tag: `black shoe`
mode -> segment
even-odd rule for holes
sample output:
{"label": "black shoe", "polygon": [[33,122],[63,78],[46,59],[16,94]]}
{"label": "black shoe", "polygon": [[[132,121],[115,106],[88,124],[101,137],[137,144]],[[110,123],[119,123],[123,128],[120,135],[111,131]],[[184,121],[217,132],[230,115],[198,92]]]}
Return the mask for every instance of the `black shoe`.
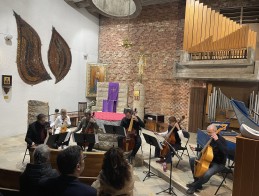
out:
{"label": "black shoe", "polygon": [[195,194],[193,193],[197,190],[193,187],[189,188],[186,192],[188,195]]}
{"label": "black shoe", "polygon": [[[191,182],[193,183],[185,184],[187,185],[185,186],[189,188],[194,187],[194,183],[196,182]],[[195,188],[201,190],[203,188],[202,185],[199,186]]]}
{"label": "black shoe", "polygon": [[186,187],[190,188],[193,187],[194,182],[186,184]]}

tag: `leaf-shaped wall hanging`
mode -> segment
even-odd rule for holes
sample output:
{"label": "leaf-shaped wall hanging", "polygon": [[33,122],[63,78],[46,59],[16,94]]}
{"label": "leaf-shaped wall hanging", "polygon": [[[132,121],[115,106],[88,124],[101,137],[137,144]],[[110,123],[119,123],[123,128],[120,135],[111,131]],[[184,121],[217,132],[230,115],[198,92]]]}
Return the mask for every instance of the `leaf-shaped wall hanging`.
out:
{"label": "leaf-shaped wall hanging", "polygon": [[37,84],[43,81],[51,79],[50,75],[47,72],[43,64],[41,54],[41,42],[40,38],[35,30],[16,13],[14,11],[14,15],[16,19],[18,35],[17,54],[17,66],[19,74],[21,78],[24,82],[28,84],[33,85]]}
{"label": "leaf-shaped wall hanging", "polygon": [[67,74],[70,69],[72,61],[72,58],[70,49],[68,45],[58,32],[57,32],[55,28],[53,26],[52,30],[52,34],[51,41],[49,46],[48,57],[49,66],[52,72],[56,78],[56,82],[54,83],[57,83],[63,79]]}

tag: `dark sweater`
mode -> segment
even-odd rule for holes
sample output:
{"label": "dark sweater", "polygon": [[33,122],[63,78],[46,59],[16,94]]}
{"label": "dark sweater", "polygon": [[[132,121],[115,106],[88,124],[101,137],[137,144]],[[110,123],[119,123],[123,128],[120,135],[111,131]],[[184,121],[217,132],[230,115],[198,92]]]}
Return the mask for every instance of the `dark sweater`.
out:
{"label": "dark sweater", "polygon": [[40,180],[52,177],[56,177],[59,175],[57,171],[54,168],[53,170],[51,166],[49,163],[39,164],[32,164],[28,163],[24,172],[21,174],[20,179],[20,189],[21,195],[28,196],[34,196],[39,194],[39,182]]}
{"label": "dark sweater", "polygon": [[88,185],[81,183],[77,177],[64,175],[60,175],[59,177],[49,179],[41,182],[41,194],[45,196],[92,196],[96,196],[97,194],[97,190]]}
{"label": "dark sweater", "polygon": [[[139,134],[139,130],[141,130],[141,126],[143,129],[145,126],[142,120],[137,116],[136,116],[138,120],[138,123],[137,121],[133,121],[133,128],[136,132],[138,136]],[[125,129],[129,129],[128,128],[130,124],[131,119],[129,119],[125,117],[121,120],[121,122],[120,126],[124,127]]]}
{"label": "dark sweater", "polygon": [[[212,164],[215,163],[225,165],[226,161],[227,153],[227,148],[225,139],[221,136],[222,135],[217,134],[218,138],[219,139],[215,141],[213,138],[212,141],[210,145],[212,147],[213,151],[213,157]],[[197,151],[201,151],[203,149],[201,148],[197,148]]]}
{"label": "dark sweater", "polygon": [[36,144],[43,144],[45,139],[47,135],[47,130],[46,125],[43,125],[41,124],[37,121],[33,122],[33,123],[29,125],[26,136],[25,141],[29,144],[27,145],[31,145],[33,141]]}

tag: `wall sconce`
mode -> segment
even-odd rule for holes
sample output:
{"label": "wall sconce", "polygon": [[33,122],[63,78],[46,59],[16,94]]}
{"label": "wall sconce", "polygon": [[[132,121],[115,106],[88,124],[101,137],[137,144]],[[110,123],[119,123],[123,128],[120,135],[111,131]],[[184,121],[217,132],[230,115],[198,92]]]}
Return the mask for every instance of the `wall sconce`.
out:
{"label": "wall sconce", "polygon": [[12,86],[12,76],[10,75],[2,75],[2,87],[5,93],[7,94]]}
{"label": "wall sconce", "polygon": [[140,91],[138,90],[134,90],[134,100],[139,100],[140,98]]}

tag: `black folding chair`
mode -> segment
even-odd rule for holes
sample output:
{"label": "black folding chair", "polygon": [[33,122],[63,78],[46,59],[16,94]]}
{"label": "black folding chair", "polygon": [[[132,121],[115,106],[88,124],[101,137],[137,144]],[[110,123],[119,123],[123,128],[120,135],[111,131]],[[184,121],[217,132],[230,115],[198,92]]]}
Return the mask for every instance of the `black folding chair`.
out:
{"label": "black folding chair", "polygon": [[[234,162],[234,154],[235,154],[234,150],[232,150],[228,152],[228,157],[227,155],[228,161],[228,165],[226,166],[225,167],[220,173],[223,175],[223,179],[217,189],[214,195],[218,195],[217,194],[223,183],[224,181],[226,184],[226,181],[225,181],[228,174],[232,174],[233,176]],[[232,161],[231,165],[230,162],[230,161]]]}
{"label": "black folding chair", "polygon": [[[182,155],[183,157],[185,151],[188,153],[184,155],[188,156],[190,159],[190,157],[187,146],[190,138],[190,136],[189,132],[185,131],[182,131],[183,135],[187,140],[184,146],[179,147],[181,148],[176,149],[177,154],[182,158]],[[177,168],[179,164],[181,160],[181,159],[179,159],[176,165]]]}

